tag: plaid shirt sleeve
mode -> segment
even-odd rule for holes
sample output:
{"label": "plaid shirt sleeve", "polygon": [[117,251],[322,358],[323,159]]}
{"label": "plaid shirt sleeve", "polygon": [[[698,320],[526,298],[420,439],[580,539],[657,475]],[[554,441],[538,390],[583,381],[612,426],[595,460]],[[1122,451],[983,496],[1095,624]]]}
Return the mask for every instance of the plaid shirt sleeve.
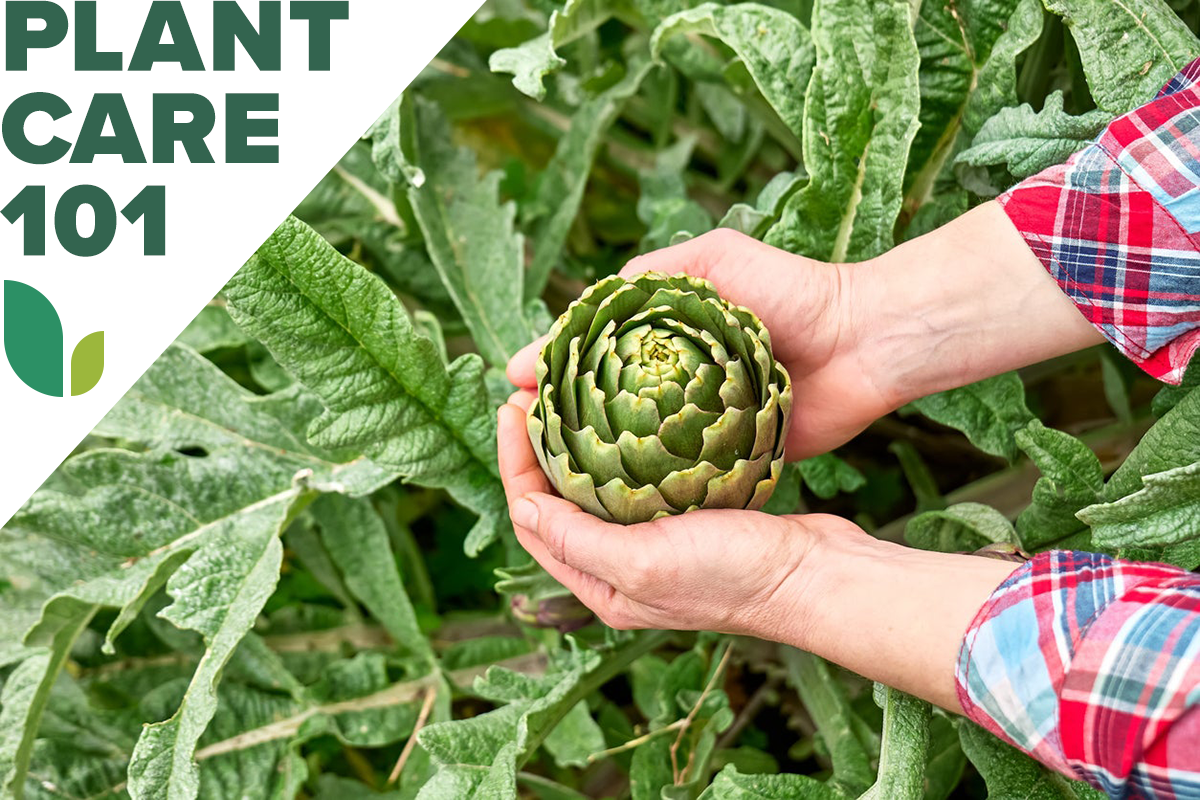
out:
{"label": "plaid shirt sleeve", "polygon": [[1087,781],[1111,796],[1165,799],[1200,798],[1200,576],[1166,565],[1128,562],[1093,553],[1053,551],[1038,555],[1014,572],[994,593],[967,630],[957,669],[959,699],[967,715],[986,729],[1027,752],[1051,768]]}
{"label": "plaid shirt sleeve", "polygon": [[1119,349],[1151,375],[1169,383],[1179,383],[1191,357],[1200,347],[1200,58],[1178,73],[1153,101],[1111,122],[1095,141],[1063,163],[1031,177],[997,198],[1027,243],[1087,319]]}

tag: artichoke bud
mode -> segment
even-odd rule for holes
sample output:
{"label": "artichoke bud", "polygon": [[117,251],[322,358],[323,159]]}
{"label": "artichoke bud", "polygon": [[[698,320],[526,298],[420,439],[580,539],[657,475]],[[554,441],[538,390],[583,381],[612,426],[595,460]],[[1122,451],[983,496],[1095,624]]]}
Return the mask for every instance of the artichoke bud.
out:
{"label": "artichoke bud", "polygon": [[553,628],[562,633],[570,633],[587,625],[594,617],[593,613],[573,595],[569,594],[552,596],[537,600],[523,594],[512,596],[511,607],[514,618],[523,624],[539,628]]}
{"label": "artichoke bud", "polygon": [[970,553],[973,555],[1018,563],[1023,563],[1031,559],[1031,555],[1014,544],[1005,542],[990,543]]}
{"label": "artichoke bud", "polygon": [[536,363],[538,397],[528,413],[529,436],[542,467],[559,494],[604,520],[630,524],[701,508],[760,508],[771,495],[781,472],[792,398],[789,374],[773,357],[768,331],[754,314],[721,298],[709,282],[688,276],[645,273],[627,280],[613,275],[592,286],[557,319]]}

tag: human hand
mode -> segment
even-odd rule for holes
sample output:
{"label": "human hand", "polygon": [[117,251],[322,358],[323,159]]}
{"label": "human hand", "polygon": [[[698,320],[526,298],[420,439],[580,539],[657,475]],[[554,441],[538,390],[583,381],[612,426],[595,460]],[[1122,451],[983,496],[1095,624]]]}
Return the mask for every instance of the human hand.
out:
{"label": "human hand", "polygon": [[[788,461],[824,453],[841,444],[899,404],[865,367],[860,346],[860,316],[850,305],[855,295],[845,290],[846,271],[843,265],[831,265],[788,253],[731,230],[717,230],[677,245],[634,258],[619,273],[625,277],[649,271],[686,274],[710,280],[725,299],[751,309],[764,323],[770,333],[775,358],[788,370],[793,386],[794,408],[786,446]],[[519,351],[509,363],[508,377],[518,388],[535,389],[534,365],[544,338]]]}
{"label": "human hand", "polygon": [[534,454],[526,429],[526,414],[534,395],[522,390],[500,409],[498,424],[500,468],[517,537],[526,550],[552,575],[611,627],[623,629],[647,628],[715,631],[771,637],[779,635],[779,596],[798,597],[803,591],[805,558],[820,537],[862,534],[850,521],[828,515],[776,516],[751,511],[723,509],[703,510],[629,526],[605,522],[555,495]]}
{"label": "human hand", "polygon": [[959,710],[953,670],[966,626],[987,597],[1017,565],[992,559],[919,551],[874,539],[845,519],[827,515],[774,516],[757,511],[710,509],[627,526],[604,522],[552,493],[527,435],[526,412],[534,397],[529,391],[518,391],[499,411],[498,438],[501,473],[517,538],[536,561],[611,627],[717,631],[790,644],[952,710]]}

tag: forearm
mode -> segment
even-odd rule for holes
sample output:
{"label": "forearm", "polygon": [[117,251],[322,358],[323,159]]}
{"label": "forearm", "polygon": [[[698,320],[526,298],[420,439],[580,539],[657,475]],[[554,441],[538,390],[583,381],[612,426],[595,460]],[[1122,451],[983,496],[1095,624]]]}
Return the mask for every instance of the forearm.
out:
{"label": "forearm", "polygon": [[812,652],[866,677],[900,689],[961,714],[956,692],[955,667],[967,627],[993,591],[1015,570],[1016,564],[982,557],[920,551],[865,536],[819,537],[799,568],[774,596],[775,608],[762,617],[771,630],[755,631],[758,635]]}
{"label": "forearm", "polygon": [[869,262],[844,267],[849,310],[856,318],[854,329],[860,332],[864,372],[881,381],[880,391],[898,404],[1103,342],[1103,337],[1081,314],[1034,255],[999,205],[990,201],[921,238],[906,243]]}

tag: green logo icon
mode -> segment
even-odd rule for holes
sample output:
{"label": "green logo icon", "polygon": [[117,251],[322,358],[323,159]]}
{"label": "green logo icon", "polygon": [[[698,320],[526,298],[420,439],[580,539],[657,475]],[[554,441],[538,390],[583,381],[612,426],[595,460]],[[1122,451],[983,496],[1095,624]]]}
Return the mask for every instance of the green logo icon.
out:
{"label": "green logo icon", "polygon": [[[26,385],[43,394],[54,397],[64,397],[63,367],[65,354],[63,329],[57,311],[47,298],[31,286],[17,281],[4,280],[4,348],[11,368]],[[104,368],[104,332],[98,331],[87,335],[75,347],[71,356],[70,379],[72,396],[83,395],[98,383]]]}

